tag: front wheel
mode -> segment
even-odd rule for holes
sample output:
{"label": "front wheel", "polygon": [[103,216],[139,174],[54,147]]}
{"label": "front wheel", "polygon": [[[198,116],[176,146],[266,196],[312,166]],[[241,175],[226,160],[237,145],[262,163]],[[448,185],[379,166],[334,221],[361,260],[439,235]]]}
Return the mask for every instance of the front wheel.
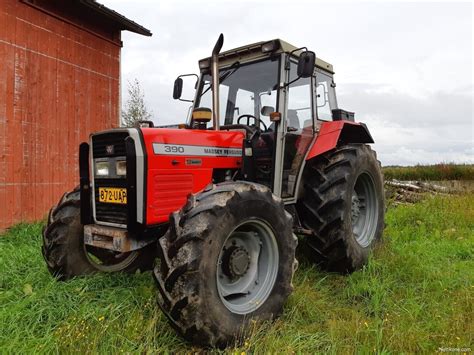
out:
{"label": "front wheel", "polygon": [[159,291],[158,303],[179,333],[191,342],[201,345],[222,347],[239,341],[248,331],[252,320],[263,321],[272,319],[280,314],[285,301],[292,290],[291,280],[296,266],[295,253],[297,241],[292,231],[292,217],[285,211],[282,201],[276,197],[264,186],[251,183],[238,182],[212,185],[201,194],[190,196],[187,205],[171,216],[169,231],[159,241],[159,253],[160,261],[155,268],[154,274]]}
{"label": "front wheel", "polygon": [[43,230],[43,240],[42,253],[51,274],[60,280],[64,280],[96,272],[133,272],[138,269],[143,270],[151,269],[155,253],[155,249],[153,244],[139,250],[125,253],[121,253],[84,244],[84,228],[80,221],[80,191],[77,189],[64,195],[56,206],[50,210],[47,224]]}
{"label": "front wheel", "polygon": [[381,238],[384,226],[384,200],[383,179],[380,164],[377,160],[375,152],[368,146],[359,144],[339,147],[309,162],[305,168],[304,181],[304,194],[297,204],[298,214],[304,227],[312,231],[313,235],[305,238],[307,250],[322,267],[330,271],[351,272],[360,268],[367,263],[369,254],[376,242]]}

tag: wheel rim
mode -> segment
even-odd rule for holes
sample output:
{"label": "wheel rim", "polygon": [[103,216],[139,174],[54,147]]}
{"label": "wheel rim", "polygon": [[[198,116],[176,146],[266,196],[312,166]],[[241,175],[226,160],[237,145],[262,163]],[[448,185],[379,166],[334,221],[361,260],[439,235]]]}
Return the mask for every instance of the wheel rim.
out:
{"label": "wheel rim", "polygon": [[89,246],[84,245],[86,257],[93,267],[101,271],[108,272],[114,272],[123,270],[132,264],[138,256],[138,251],[134,251],[125,253],[116,252],[111,250]]}
{"label": "wheel rim", "polygon": [[220,299],[231,312],[238,314],[247,314],[253,312],[265,302],[270,294],[277,278],[279,261],[278,245],[275,234],[272,229],[267,223],[257,219],[252,219],[237,226],[227,237],[220,252],[217,265],[217,287]]}
{"label": "wheel rim", "polygon": [[352,230],[358,244],[365,248],[371,244],[375,236],[378,218],[378,203],[374,181],[372,177],[369,173],[365,172],[360,174],[354,186],[351,203],[351,212]]}

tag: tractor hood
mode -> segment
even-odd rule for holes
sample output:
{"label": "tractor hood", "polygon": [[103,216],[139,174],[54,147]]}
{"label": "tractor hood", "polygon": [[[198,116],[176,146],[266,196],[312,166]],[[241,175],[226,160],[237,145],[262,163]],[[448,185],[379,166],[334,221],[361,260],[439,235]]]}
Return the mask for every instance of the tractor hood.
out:
{"label": "tractor hood", "polygon": [[185,204],[187,197],[190,193],[196,193],[202,190],[209,184],[213,182],[213,173],[217,170],[239,169],[242,164],[242,144],[244,137],[244,133],[237,131],[227,131],[154,128],[141,128],[146,154],[147,170],[145,185],[147,186],[146,201],[147,210],[146,217],[147,224],[159,224],[167,221],[170,213],[179,209]]}

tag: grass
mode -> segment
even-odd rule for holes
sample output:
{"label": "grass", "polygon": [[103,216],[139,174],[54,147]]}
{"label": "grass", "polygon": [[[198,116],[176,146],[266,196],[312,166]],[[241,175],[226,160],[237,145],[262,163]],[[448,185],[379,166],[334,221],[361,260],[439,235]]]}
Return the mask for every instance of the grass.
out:
{"label": "grass", "polygon": [[[474,194],[461,196],[435,197],[414,205],[400,206],[389,210],[386,219],[387,224],[384,243],[377,248],[367,267],[349,276],[344,276],[325,273],[308,264],[301,265],[294,279],[295,290],[288,300],[282,317],[275,322],[258,327],[242,346],[226,350],[239,354],[243,352],[360,353],[392,353],[435,352],[440,347],[473,348],[474,242]],[[150,273],[130,275],[99,275],[77,279],[64,283],[53,280],[48,273],[40,253],[40,224],[16,226],[0,238],[0,353],[58,353],[120,353],[195,352],[200,350],[182,341],[174,332],[155,305],[155,288]]]}
{"label": "grass", "polygon": [[389,166],[383,168],[384,176],[386,179],[409,180],[432,180],[436,181],[447,180],[474,180],[474,164],[436,164],[434,165],[420,165],[404,167],[398,166]]}

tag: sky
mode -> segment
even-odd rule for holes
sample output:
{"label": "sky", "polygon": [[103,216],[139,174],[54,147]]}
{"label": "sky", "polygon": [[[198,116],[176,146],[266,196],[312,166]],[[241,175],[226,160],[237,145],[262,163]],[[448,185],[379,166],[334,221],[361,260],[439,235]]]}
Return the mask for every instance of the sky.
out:
{"label": "sky", "polygon": [[243,45],[269,39],[280,38],[298,47],[305,46],[323,60],[333,64],[339,108],[356,112],[356,120],[367,124],[375,141],[375,148],[383,165],[401,165],[432,164],[442,162],[474,163],[473,72],[473,2],[386,2],[247,1],[202,1],[102,0],[99,1],[151,30],[154,36],[146,37],[123,31],[122,70],[122,101],[127,100],[127,82],[138,79],[145,94],[145,100],[156,124],[180,123],[185,121],[189,105],[172,99],[173,81],[179,74],[198,73],[197,60],[209,56],[219,33],[225,36],[223,51]]}

